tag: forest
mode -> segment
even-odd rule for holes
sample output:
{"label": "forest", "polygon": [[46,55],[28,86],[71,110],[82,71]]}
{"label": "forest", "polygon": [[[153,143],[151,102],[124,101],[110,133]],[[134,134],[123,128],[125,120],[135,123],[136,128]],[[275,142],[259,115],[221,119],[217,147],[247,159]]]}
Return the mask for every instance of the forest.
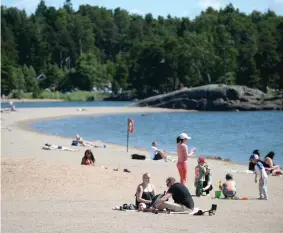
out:
{"label": "forest", "polygon": [[283,87],[283,17],[276,14],[272,11],[263,12],[254,11],[250,14],[244,13],[230,4],[219,10],[209,8],[202,12],[196,18],[192,19],[186,17],[180,18],[169,16],[165,17],[159,16],[155,18],[149,13],[143,16],[130,13],[121,8],[111,9],[88,5],[80,5],[78,10],[74,10],[71,0],[66,0],[61,8],[47,6],[44,0],[41,0],[34,13],[28,15],[25,11],[12,7],[1,6],[1,44],[2,48],[1,73],[1,93],[5,95],[12,93],[19,98],[21,93],[32,92],[35,99],[42,90],[49,89],[58,91],[63,93],[75,90],[92,91],[93,87],[102,88],[110,83],[114,95],[120,90],[131,91],[139,98],[143,98],[161,93],[167,93],[178,89],[182,86],[192,87],[214,83],[233,85],[243,85],[261,90],[266,92],[268,88],[280,91]]}

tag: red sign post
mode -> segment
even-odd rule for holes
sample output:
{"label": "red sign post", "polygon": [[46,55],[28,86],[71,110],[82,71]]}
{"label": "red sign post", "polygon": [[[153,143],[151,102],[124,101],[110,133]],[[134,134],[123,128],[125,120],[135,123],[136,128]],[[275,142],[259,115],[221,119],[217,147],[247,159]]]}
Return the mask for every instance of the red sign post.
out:
{"label": "red sign post", "polygon": [[127,128],[127,151],[128,153],[129,138],[129,133],[133,133],[134,131],[134,123],[133,119],[129,118],[128,117]]}

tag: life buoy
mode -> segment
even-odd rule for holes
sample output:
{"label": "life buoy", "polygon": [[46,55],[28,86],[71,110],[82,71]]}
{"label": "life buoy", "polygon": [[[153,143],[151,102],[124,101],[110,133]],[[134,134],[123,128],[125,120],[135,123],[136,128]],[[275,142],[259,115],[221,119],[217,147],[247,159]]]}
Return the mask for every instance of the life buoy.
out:
{"label": "life buoy", "polygon": [[131,119],[129,119],[128,124],[128,131],[131,133],[133,133],[134,129],[134,121]]}

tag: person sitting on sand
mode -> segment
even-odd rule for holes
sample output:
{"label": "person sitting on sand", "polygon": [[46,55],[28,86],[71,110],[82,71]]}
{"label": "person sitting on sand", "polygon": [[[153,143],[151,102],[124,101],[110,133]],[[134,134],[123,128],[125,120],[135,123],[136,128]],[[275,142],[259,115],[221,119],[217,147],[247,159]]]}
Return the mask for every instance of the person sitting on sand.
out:
{"label": "person sitting on sand", "polygon": [[138,209],[138,210],[143,211],[149,208],[152,203],[153,198],[155,197],[155,193],[156,193],[154,185],[150,183],[151,176],[149,173],[145,173],[142,177],[142,183],[138,185],[136,192],[136,205]]}
{"label": "person sitting on sand", "polygon": [[77,134],[76,137],[76,141],[77,141],[79,145],[83,146],[92,147],[99,147],[97,146],[92,143],[88,141],[84,140],[83,139],[80,135]]}
{"label": "person sitting on sand", "polygon": [[206,172],[205,173],[205,181],[203,183],[203,187],[202,191],[206,193],[207,196],[212,189],[213,189],[212,182],[211,174],[210,169],[208,166],[209,165],[205,165]]}
{"label": "person sitting on sand", "polygon": [[58,145],[50,144],[46,143],[42,148],[42,149],[47,150],[54,150],[69,151],[79,151],[74,149],[73,149],[66,147],[65,147]]}
{"label": "person sitting on sand", "polygon": [[194,184],[196,188],[196,196],[200,197],[201,195],[202,197],[203,189],[203,183],[205,180],[205,176],[206,170],[204,166],[206,162],[205,159],[206,158],[200,157],[198,160],[198,164],[195,168],[195,182]]}
{"label": "person sitting on sand", "polygon": [[95,159],[91,150],[86,150],[84,154],[84,157],[82,158],[81,165],[85,165],[94,166],[95,164]]}
{"label": "person sitting on sand", "polygon": [[16,111],[16,108],[13,102],[11,100],[9,103],[10,107],[10,111]]}
{"label": "person sitting on sand", "polygon": [[231,198],[235,197],[237,189],[236,191],[236,184],[234,180],[233,181],[233,177],[232,174],[228,173],[227,175],[226,173],[226,182],[221,186],[220,184],[219,188],[222,192],[225,198]]}
{"label": "person sitting on sand", "polygon": [[167,157],[165,153],[157,148],[157,141],[153,141],[155,142],[152,142],[152,147],[151,147],[149,152],[150,154],[150,158],[153,160],[160,160],[162,159],[167,160]]}
{"label": "person sitting on sand", "polygon": [[275,165],[273,161],[274,161],[274,159],[275,153],[273,151],[269,152],[265,157],[264,160],[265,164],[267,164],[269,169],[271,170],[266,170],[268,173],[274,175],[272,176],[282,175],[283,173],[283,171],[280,169],[279,165]]}
{"label": "person sitting on sand", "polygon": [[[167,209],[174,212],[183,212],[187,211],[191,214],[197,213],[198,209],[194,207],[194,202],[190,193],[187,187],[184,185],[175,181],[177,180],[173,177],[170,177],[166,179],[166,184],[168,188],[168,190],[164,196],[158,200],[156,204],[156,208],[160,210]],[[174,202],[172,202],[168,201],[169,198],[173,197]]]}

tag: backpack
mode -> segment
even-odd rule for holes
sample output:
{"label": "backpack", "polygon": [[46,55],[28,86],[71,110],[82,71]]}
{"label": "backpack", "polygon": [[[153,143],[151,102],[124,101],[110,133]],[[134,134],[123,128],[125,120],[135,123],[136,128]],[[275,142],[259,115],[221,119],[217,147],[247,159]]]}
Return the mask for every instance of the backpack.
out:
{"label": "backpack", "polygon": [[132,159],[139,160],[145,160],[146,158],[146,156],[145,155],[133,154],[131,156]]}
{"label": "backpack", "polygon": [[78,146],[78,141],[77,140],[73,140],[71,145],[74,146]]}

